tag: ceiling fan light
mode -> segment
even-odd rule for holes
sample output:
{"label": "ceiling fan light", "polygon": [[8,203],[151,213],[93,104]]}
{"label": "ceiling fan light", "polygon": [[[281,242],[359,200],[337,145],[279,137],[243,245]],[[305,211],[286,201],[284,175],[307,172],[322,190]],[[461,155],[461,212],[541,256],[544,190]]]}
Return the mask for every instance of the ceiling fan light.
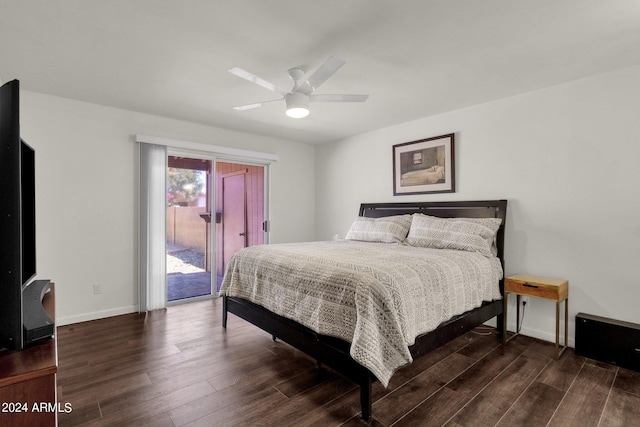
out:
{"label": "ceiling fan light", "polygon": [[309,115],[309,109],[304,107],[291,107],[286,110],[286,115],[292,118],[303,118]]}
{"label": "ceiling fan light", "polygon": [[309,98],[307,94],[301,93],[290,93],[285,96],[286,108],[286,115],[292,118],[303,118],[309,115]]}

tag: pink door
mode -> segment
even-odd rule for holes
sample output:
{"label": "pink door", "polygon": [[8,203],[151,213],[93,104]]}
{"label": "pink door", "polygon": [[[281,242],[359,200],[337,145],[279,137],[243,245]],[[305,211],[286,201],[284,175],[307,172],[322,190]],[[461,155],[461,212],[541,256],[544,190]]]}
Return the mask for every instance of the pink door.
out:
{"label": "pink door", "polygon": [[246,201],[245,173],[223,176],[222,181],[223,202],[222,213],[223,243],[223,272],[226,267],[231,257],[238,251],[247,246],[247,224]]}

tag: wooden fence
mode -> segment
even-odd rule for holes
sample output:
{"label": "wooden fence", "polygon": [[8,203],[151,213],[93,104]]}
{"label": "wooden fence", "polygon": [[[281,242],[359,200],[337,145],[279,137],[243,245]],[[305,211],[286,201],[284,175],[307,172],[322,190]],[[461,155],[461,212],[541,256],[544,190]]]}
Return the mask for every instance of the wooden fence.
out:
{"label": "wooden fence", "polygon": [[207,211],[204,207],[169,207],[167,210],[167,242],[188,247],[200,252],[204,253],[206,246],[206,221],[198,215]]}

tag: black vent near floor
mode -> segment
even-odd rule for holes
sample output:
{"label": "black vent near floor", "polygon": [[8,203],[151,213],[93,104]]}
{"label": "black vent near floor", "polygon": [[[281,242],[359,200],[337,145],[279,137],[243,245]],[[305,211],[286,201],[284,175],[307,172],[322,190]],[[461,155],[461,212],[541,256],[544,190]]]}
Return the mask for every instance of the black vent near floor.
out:
{"label": "black vent near floor", "polygon": [[576,318],[576,340],[575,353],[593,359],[609,363],[630,369],[640,371],[640,325],[632,323],[581,313],[577,313]]}

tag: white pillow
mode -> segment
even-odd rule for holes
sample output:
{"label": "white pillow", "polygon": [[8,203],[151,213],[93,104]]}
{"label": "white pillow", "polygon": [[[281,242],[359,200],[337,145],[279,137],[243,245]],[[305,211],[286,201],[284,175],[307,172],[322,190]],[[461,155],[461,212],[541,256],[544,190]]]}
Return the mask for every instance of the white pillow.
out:
{"label": "white pillow", "polygon": [[419,214],[414,214],[408,236],[406,240],[409,245],[442,249],[454,249],[480,253],[486,256],[494,256],[498,253],[495,243],[497,232],[502,221],[500,218],[442,218]]}
{"label": "white pillow", "polygon": [[406,237],[412,222],[412,215],[399,215],[397,216],[390,216],[377,218],[359,217],[353,222],[345,238],[349,240],[390,243],[397,242],[403,242]]}

